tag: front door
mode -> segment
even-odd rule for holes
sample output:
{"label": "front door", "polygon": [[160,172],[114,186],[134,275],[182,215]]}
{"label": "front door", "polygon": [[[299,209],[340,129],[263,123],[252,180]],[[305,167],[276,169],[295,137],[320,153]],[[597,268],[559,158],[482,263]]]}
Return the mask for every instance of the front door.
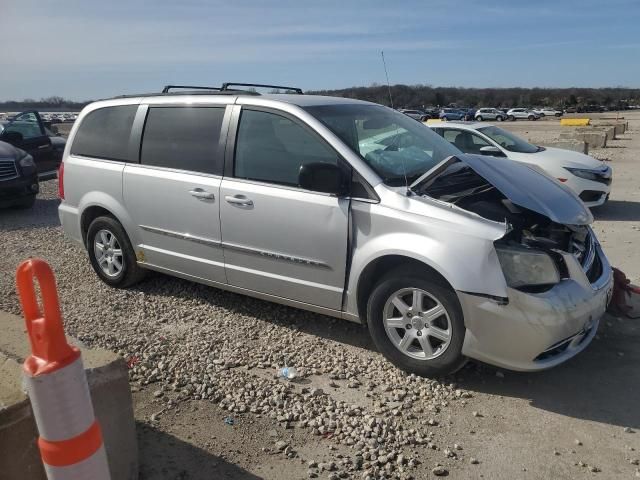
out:
{"label": "front door", "polygon": [[222,248],[219,216],[221,172],[225,138],[225,105],[213,107],[177,107],[149,106],[146,119],[140,154],[140,164],[130,163],[126,165],[123,176],[125,205],[137,227],[142,243],[136,246],[137,251],[142,250],[145,263],[190,276],[225,284],[224,261]]}
{"label": "front door", "polygon": [[27,111],[19,114],[12,121],[8,123],[0,136],[0,140],[4,141],[24,150],[28,152],[33,158],[40,176],[55,174],[59,161],[54,152],[50,138],[46,134],[45,127],[37,111]]}
{"label": "front door", "polygon": [[349,207],[349,200],[323,193],[298,188],[298,175],[301,165],[312,162],[338,163],[342,161],[336,152],[313,131],[291,116],[273,111],[243,108],[239,121],[232,166],[226,168],[220,194],[222,198],[220,211],[227,280],[232,285],[263,293],[336,310],[341,308],[345,277]]}

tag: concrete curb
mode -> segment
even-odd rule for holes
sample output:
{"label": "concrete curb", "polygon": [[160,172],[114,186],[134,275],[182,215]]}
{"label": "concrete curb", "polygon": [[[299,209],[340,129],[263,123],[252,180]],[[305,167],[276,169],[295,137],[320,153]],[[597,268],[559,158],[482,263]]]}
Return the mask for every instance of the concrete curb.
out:
{"label": "concrete curb", "polygon": [[[29,400],[22,388],[22,361],[29,353],[23,318],[0,311],[0,331],[4,332],[0,339],[0,453],[0,473],[3,480],[46,480],[36,441],[38,435]],[[129,387],[127,366],[124,360],[108,350],[84,348],[76,339],[68,337],[69,342],[81,348],[95,414],[101,425],[104,443],[108,458],[112,479],[134,480],[138,478],[138,449],[131,393]]]}

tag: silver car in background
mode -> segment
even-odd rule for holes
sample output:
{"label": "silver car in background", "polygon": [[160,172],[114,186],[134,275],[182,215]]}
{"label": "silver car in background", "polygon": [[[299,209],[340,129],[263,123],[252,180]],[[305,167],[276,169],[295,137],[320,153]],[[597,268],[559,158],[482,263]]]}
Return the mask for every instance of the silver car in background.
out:
{"label": "silver car in background", "polygon": [[611,268],[589,224],[594,219],[575,194],[539,172],[510,160],[463,154],[429,128],[389,108],[358,100],[297,94],[264,95],[223,88],[219,91],[165,93],[100,101],[86,106],[71,130],[60,173],[60,219],[66,234],[85,249],[96,273],[108,286],[125,287],[141,280],[147,269],[367,325],[378,349],[400,369],[432,377],[453,372],[471,358],[510,369],[530,371],[553,367],[583,350],[593,338],[608,301],[612,284]]}
{"label": "silver car in background", "polygon": [[503,121],[507,119],[507,114],[504,112],[495,108],[482,108],[477,110],[475,114],[475,120],[478,121],[492,120],[499,121]]}

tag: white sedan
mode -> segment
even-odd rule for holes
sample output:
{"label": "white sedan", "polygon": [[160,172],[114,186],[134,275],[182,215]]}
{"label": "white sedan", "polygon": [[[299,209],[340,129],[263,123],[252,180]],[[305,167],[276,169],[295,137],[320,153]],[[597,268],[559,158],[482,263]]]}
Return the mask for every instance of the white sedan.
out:
{"label": "white sedan", "polygon": [[533,111],[542,117],[548,116],[552,116],[559,117],[563,115],[563,112],[549,107],[543,107],[545,108],[533,109]]}
{"label": "white sedan", "polygon": [[488,155],[507,158],[537,167],[573,190],[588,207],[596,207],[605,203],[609,196],[612,179],[612,169],[606,163],[584,154],[578,152],[556,148],[535,146],[510,132],[493,125],[482,123],[465,124],[453,122],[428,125],[464,153]]}

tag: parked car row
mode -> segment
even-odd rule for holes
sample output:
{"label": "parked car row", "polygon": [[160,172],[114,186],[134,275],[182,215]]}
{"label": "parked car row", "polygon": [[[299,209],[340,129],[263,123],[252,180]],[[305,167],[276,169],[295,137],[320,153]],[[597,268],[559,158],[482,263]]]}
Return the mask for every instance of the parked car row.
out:
{"label": "parked car row", "polygon": [[[78,118],[78,113],[72,112],[40,112],[41,119],[46,123],[50,124],[63,123],[68,123],[73,122]],[[0,113],[0,121],[9,121],[14,119],[19,113],[12,112],[10,113]]]}

